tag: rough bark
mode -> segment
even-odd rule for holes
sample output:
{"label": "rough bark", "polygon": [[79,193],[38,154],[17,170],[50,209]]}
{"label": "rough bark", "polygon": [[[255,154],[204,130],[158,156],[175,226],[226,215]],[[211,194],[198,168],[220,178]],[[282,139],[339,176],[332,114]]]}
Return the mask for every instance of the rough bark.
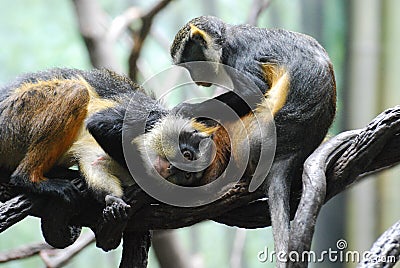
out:
{"label": "rough bark", "polygon": [[125,232],[123,239],[123,245],[122,260],[119,267],[122,268],[143,268],[147,267],[148,257],[148,251],[150,246],[151,240],[151,236],[150,231],[146,231],[140,232]]}
{"label": "rough bark", "polygon": [[357,266],[360,268],[365,268],[369,267],[380,268],[386,268],[393,267],[400,257],[400,220],[394,224],[394,225],[381,235],[378,239],[373,245],[369,251],[370,254]]}

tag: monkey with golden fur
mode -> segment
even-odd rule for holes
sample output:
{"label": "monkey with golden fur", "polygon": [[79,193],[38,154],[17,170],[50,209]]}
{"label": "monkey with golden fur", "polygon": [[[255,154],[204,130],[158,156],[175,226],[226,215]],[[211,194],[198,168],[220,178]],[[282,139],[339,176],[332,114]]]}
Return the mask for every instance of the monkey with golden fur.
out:
{"label": "monkey with golden fur", "polygon": [[[106,195],[114,197],[109,200],[122,202],[123,188],[135,183],[127,168],[122,148],[122,135],[125,112],[129,104],[135,107],[135,115],[129,119],[129,124],[135,129],[132,134],[132,139],[142,135],[148,135],[149,130],[162,118],[169,113],[161,104],[148,94],[138,85],[127,78],[107,70],[97,70],[85,71],[73,69],[55,69],[35,73],[25,74],[0,89],[0,168],[11,173],[10,183],[27,191],[40,194],[49,194],[60,198],[67,202],[71,201],[74,186],[67,180],[46,178],[45,174],[55,167],[70,167],[77,164],[90,190],[103,203]],[[182,151],[186,155],[196,156],[195,148],[181,143]],[[191,184],[199,174],[191,174],[185,184]],[[179,148],[170,152],[170,157],[181,152]],[[201,128],[201,124],[192,122],[191,130],[196,126]],[[135,126],[146,126],[142,129],[136,129]],[[157,166],[157,162],[153,162],[150,166]],[[182,180],[171,178],[172,182]],[[145,149],[137,148],[138,152]]]}
{"label": "monkey with golden fur", "polygon": [[[203,86],[212,85],[201,76],[204,72],[212,78],[225,71],[229,74],[229,69],[222,66],[228,66],[243,74],[255,84],[257,89],[265,96],[255,98],[249,103],[244,102],[244,97],[250,98],[255,95],[252,89],[240,83],[233,81],[233,90],[218,96],[214,99],[224,103],[234,110],[245,121],[254,111],[262,118],[261,110],[258,106],[264,102],[264,97],[273,103],[271,109],[276,127],[277,143],[275,158],[264,186],[270,209],[276,252],[288,252],[290,210],[289,203],[291,187],[299,188],[301,184],[300,174],[305,160],[322,141],[333,121],[336,109],[336,86],[332,64],[324,48],[314,39],[306,35],[282,29],[270,29],[260,28],[249,25],[233,25],[211,16],[201,16],[190,21],[178,31],[171,47],[171,55],[173,62],[187,68],[194,81]],[[230,119],[218,112],[218,107],[213,107],[212,102],[206,101],[199,104],[183,104],[175,109],[182,114],[191,117],[207,112],[216,114],[214,119],[229,123]],[[204,61],[211,63],[209,68],[196,69],[189,62]],[[277,267],[283,267],[283,263],[277,263]]]}

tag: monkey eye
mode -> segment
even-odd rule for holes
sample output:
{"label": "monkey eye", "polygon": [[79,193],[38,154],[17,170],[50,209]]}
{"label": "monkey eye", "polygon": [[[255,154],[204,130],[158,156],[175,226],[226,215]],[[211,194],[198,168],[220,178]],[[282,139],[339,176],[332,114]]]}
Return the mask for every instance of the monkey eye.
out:
{"label": "monkey eye", "polygon": [[189,160],[193,160],[193,156],[192,152],[188,150],[184,150],[182,153],[184,158],[188,159]]}
{"label": "monkey eye", "polygon": [[190,172],[186,172],[185,175],[185,179],[190,179],[192,175]]}

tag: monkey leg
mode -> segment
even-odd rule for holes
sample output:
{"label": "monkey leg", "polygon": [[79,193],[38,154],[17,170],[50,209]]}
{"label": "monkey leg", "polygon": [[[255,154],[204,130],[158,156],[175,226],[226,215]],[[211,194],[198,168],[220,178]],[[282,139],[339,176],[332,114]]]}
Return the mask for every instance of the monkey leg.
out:
{"label": "monkey leg", "polygon": [[[43,236],[46,242],[50,245],[56,248],[64,248],[71,245],[79,238],[81,231],[82,227],[80,226],[69,225],[68,222],[70,218],[70,214],[58,213],[55,210],[55,214],[51,217],[43,217],[41,220],[41,227]],[[58,202],[54,205],[60,205]],[[58,210],[60,210],[60,206],[58,206]]]}
{"label": "monkey leg", "polygon": [[[85,130],[85,134],[80,138],[79,142],[75,143],[73,148],[74,154],[78,159],[79,163],[79,167],[81,172],[85,178],[89,189],[92,195],[101,202],[105,201],[104,197],[108,194],[118,197],[123,196],[123,191],[120,180],[127,176],[128,172],[124,170],[116,164],[114,160],[110,158],[96,142],[92,136]],[[118,172],[123,170],[123,172]]]}
{"label": "monkey leg", "polygon": [[106,251],[114,249],[118,247],[122,239],[123,233],[125,229],[131,214],[131,206],[127,204],[120,198],[111,195],[107,195],[105,199],[106,203],[106,207],[103,211],[103,220],[98,226],[95,233],[96,237],[96,246]]}
{"label": "monkey leg", "polygon": [[124,221],[128,220],[131,207],[131,206],[125,203],[125,201],[120,198],[111,195],[107,195],[105,199],[106,203],[106,207],[103,211],[103,218],[108,222]]}
{"label": "monkey leg", "polygon": [[74,145],[79,161],[80,170],[85,178],[92,196],[101,202],[105,202],[105,207],[103,211],[102,217],[95,229],[96,241],[96,246],[106,251],[117,248],[121,241],[123,232],[127,224],[130,214],[131,206],[121,199],[123,192],[120,179],[127,176],[127,170],[121,173],[117,172],[123,169],[109,157],[89,134],[79,140],[81,141]]}
{"label": "monkey leg", "polygon": [[78,133],[83,127],[83,122],[86,116],[89,99],[89,94],[87,85],[84,81],[78,80],[52,80],[48,81],[43,81],[32,84],[24,84],[20,88],[16,89],[10,97],[12,105],[9,106],[7,112],[11,120],[17,120],[22,127],[20,131],[13,135],[24,136],[25,142],[29,143],[25,154],[15,170],[11,176],[10,182],[15,185],[36,193],[50,194],[60,196],[66,201],[71,201],[69,197],[73,196],[76,189],[69,181],[58,179],[53,179],[49,180],[44,177],[44,173],[48,171],[59,161],[61,157],[71,146],[77,137]]}

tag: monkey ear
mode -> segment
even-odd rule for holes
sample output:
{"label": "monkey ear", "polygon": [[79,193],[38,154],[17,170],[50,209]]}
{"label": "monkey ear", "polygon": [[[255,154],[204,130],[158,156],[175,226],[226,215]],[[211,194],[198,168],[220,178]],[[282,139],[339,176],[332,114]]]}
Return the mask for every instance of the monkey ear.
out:
{"label": "monkey ear", "polygon": [[211,37],[204,31],[192,24],[190,24],[190,39],[194,41],[194,42],[204,46],[209,43],[210,43],[211,39]]}

